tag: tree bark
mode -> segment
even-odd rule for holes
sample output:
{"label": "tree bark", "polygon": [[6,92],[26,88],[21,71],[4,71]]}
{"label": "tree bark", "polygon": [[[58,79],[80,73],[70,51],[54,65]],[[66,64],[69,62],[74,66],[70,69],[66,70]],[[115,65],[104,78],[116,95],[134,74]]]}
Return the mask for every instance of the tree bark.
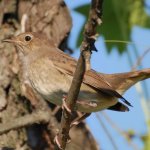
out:
{"label": "tree bark", "polygon": [[[58,47],[64,42],[71,29],[72,23],[69,11],[65,3],[61,0],[33,0],[29,1],[25,0],[2,0],[0,3],[0,41],[9,37],[14,36],[22,32],[32,31],[33,32],[42,32],[46,34],[48,38],[53,40]],[[0,43],[0,123],[8,123],[17,118],[30,114],[34,111],[33,108],[27,99],[21,95],[20,87],[19,64],[17,53],[15,47],[9,44],[4,43]],[[23,128],[19,128],[16,130],[11,130],[8,132],[0,135],[0,148],[10,148],[18,150],[42,150],[46,149],[52,150],[54,147],[53,139],[51,137],[52,135],[48,128],[48,124],[36,124],[36,123]],[[98,150],[97,145],[93,137],[84,122],[77,127],[74,127],[71,131],[70,135],[72,139],[71,143],[67,145],[67,150]],[[54,115],[58,124],[60,123],[61,113],[61,108]],[[49,104],[52,111],[56,109],[55,105]]]}

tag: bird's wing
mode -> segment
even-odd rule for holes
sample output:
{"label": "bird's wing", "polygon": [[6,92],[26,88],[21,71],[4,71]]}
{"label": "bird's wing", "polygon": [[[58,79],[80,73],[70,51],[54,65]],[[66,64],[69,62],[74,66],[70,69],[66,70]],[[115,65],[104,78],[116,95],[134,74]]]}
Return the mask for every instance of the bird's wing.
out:
{"label": "bird's wing", "polygon": [[[104,77],[99,74],[95,71],[94,70],[90,70],[86,72],[84,76],[83,83],[84,83],[98,91],[104,94],[108,94],[106,95],[111,96],[118,98],[120,98],[124,101],[123,102],[130,106],[133,106],[130,103],[117,92],[116,92],[108,81],[106,81]],[[55,55],[51,52],[51,56],[50,54],[49,58],[53,63],[58,70],[65,74],[69,74],[69,75],[73,76],[77,62],[76,60],[63,52],[58,49],[58,51],[54,51]]]}
{"label": "bird's wing", "polygon": [[118,103],[106,109],[117,111],[124,112],[129,111],[129,108],[123,104],[119,102],[116,102]]}
{"label": "bird's wing", "polygon": [[49,58],[53,63],[56,68],[64,74],[68,74],[72,76],[73,76],[77,62],[75,59],[66,54],[60,50],[58,48],[57,52],[56,50],[51,52],[49,56]]}
{"label": "bird's wing", "polygon": [[85,75],[84,81],[83,81],[84,83],[97,89],[102,93],[107,94],[107,95],[119,98],[126,104],[130,106],[132,106],[125,98],[116,91],[115,90],[114,88],[113,90],[113,86],[102,76],[93,70],[89,70],[91,71],[87,71]]}

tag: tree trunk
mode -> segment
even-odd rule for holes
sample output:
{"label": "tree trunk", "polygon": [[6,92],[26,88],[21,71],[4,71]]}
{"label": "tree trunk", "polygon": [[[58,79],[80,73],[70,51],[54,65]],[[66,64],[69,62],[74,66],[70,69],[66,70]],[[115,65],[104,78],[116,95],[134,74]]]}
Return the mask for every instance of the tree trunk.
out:
{"label": "tree trunk", "polygon": [[[53,40],[58,47],[63,47],[62,51],[66,49],[65,44],[66,46],[66,38],[70,31],[72,23],[69,11],[65,4],[62,0],[10,0],[2,0],[0,3],[0,41],[18,34],[22,32],[32,31],[33,32],[42,32],[46,34],[48,38]],[[15,47],[10,44],[0,43],[0,123],[8,123],[12,120],[21,116],[29,114],[34,111],[31,105],[27,99],[21,95],[19,79],[19,63],[17,53]],[[21,150],[42,150],[46,149],[53,150],[54,145],[50,132],[47,132],[47,124],[34,124],[24,128],[20,128],[16,130],[12,130],[6,133],[0,134],[0,148],[12,149]],[[67,150],[98,150],[97,145],[95,141],[90,132],[86,126],[85,123],[81,123],[78,127],[74,127],[71,131],[70,135],[71,137],[71,142],[67,146]],[[56,119],[59,125],[61,115],[61,111],[62,110],[58,109],[55,114]],[[54,111],[58,108],[51,104],[50,103],[50,108]]]}

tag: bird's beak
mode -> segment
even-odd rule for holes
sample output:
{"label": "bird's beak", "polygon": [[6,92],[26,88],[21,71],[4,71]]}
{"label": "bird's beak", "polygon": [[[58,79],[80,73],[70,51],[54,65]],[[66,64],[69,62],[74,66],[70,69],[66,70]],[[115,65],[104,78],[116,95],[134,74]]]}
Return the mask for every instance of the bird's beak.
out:
{"label": "bird's beak", "polygon": [[17,43],[17,41],[16,40],[12,38],[13,39],[5,39],[1,41],[3,42],[13,43]]}
{"label": "bird's beak", "polygon": [[22,42],[18,40],[18,39],[14,37],[10,39],[6,39],[2,40],[2,42],[6,42],[11,43],[20,48],[18,49],[24,53],[22,46],[24,44],[20,43]]}

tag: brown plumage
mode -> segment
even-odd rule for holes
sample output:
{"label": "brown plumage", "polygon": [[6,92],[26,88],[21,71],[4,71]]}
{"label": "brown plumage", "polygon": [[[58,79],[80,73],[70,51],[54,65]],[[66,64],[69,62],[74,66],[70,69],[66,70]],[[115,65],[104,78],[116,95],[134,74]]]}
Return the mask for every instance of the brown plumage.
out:
{"label": "brown plumage", "polygon": [[[41,34],[27,32],[29,33],[24,33],[17,36],[9,40],[4,40],[4,41],[13,43],[17,46],[18,50],[19,57],[22,64],[22,85],[27,84],[45,99],[55,104],[60,105],[62,104],[63,95],[67,95],[73,76],[77,62],[76,60],[63,52],[56,47],[52,41],[49,41],[46,37]],[[150,77],[150,69],[144,69],[144,70],[118,74],[109,74],[111,75],[99,73],[93,70],[87,71],[84,76],[77,102],[76,109],[80,111],[89,113],[102,110],[107,108],[112,110],[123,111],[129,111],[128,107],[125,105],[132,106],[129,102],[122,97],[122,95],[129,87],[133,85],[137,82],[145,79]],[[124,103],[117,102],[119,97]],[[122,104],[125,103],[126,105]]]}

